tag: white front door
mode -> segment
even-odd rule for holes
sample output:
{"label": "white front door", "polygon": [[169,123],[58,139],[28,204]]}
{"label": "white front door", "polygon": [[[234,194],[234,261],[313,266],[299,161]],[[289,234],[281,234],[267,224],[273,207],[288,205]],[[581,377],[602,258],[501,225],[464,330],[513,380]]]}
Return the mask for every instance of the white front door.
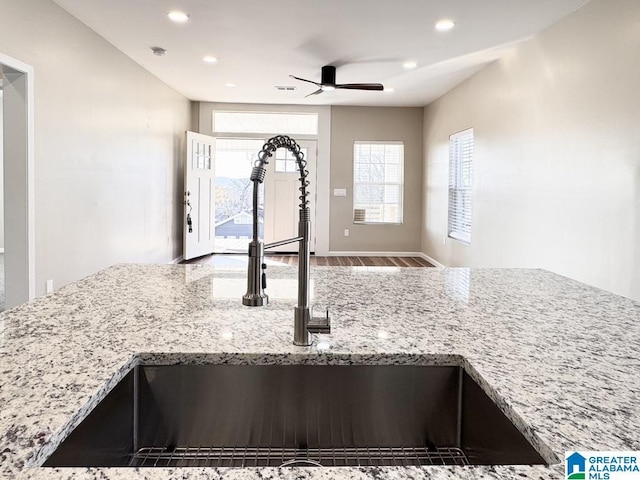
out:
{"label": "white front door", "polygon": [[185,205],[183,226],[184,230],[183,256],[185,260],[212,253],[214,249],[215,202],[214,179],[215,168],[214,157],[214,138],[193,132],[186,132],[187,152],[184,175],[185,183],[184,201]]}
{"label": "white front door", "polygon": [[[264,240],[265,244],[298,236],[299,201],[300,191],[299,172],[293,155],[286,149],[280,147],[269,161],[265,180],[264,195]],[[317,141],[296,141],[300,146],[307,164],[309,186],[307,188],[312,225],[311,232],[310,251],[315,251],[315,228],[316,166]],[[298,246],[297,242],[267,250],[271,252],[298,252]]]}

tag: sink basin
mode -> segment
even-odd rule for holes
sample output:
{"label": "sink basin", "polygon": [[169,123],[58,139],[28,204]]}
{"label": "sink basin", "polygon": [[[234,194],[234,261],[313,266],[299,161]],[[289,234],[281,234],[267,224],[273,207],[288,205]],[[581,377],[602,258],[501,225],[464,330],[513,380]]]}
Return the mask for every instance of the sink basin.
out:
{"label": "sink basin", "polygon": [[293,465],[300,466],[328,466],[546,464],[541,456],[467,373],[457,366],[359,365],[172,365],[135,367],[75,429],[46,461],[44,466],[144,467],[191,466],[240,467]]}

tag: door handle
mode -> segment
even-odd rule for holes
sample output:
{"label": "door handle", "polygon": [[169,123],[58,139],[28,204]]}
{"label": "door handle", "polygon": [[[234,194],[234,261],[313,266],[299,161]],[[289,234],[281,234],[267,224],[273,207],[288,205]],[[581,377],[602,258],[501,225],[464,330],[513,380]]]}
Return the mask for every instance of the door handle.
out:
{"label": "door handle", "polygon": [[188,233],[192,233],[193,232],[191,215],[190,214],[192,210],[192,207],[190,201],[189,202],[190,191],[188,191],[184,193],[185,199],[183,202],[183,204],[190,208],[189,209],[187,213],[186,221],[188,229]]}

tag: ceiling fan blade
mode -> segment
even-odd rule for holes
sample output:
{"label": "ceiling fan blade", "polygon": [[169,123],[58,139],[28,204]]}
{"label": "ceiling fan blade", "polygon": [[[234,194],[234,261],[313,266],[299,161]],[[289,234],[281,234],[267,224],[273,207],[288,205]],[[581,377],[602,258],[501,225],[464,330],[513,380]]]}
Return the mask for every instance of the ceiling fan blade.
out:
{"label": "ceiling fan blade", "polygon": [[305,98],[310,96],[319,94],[323,92],[323,89],[321,88],[317,90],[316,91],[309,94],[305,96]]}
{"label": "ceiling fan blade", "polygon": [[288,75],[292,78],[297,80],[306,82],[311,83],[317,86],[320,86],[320,83],[315,82],[310,80],[305,79],[291,75]]}
{"label": "ceiling fan blade", "polygon": [[355,83],[353,84],[338,84],[334,87],[337,89],[346,89],[365,90],[380,91],[384,90],[384,86],[382,84],[372,83]]}

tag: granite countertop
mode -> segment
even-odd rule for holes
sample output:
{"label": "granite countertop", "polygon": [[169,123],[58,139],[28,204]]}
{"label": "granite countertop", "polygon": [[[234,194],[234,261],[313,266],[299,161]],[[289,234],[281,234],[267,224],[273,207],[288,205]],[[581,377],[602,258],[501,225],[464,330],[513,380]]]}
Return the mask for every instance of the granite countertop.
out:
{"label": "granite countertop", "polygon": [[[500,269],[449,269],[370,267],[319,267],[312,269],[313,302],[332,309],[332,334],[322,335],[313,347],[296,347],[292,344],[293,318],[296,290],[296,270],[291,267],[269,268],[270,306],[261,308],[242,307],[240,299],[246,288],[244,269],[188,265],[118,265],[13,309],[0,316],[0,470],[2,478],[21,479],[218,479],[280,478],[509,479],[564,479],[562,459],[568,450],[640,450],[640,304],[542,270]],[[453,364],[467,367],[488,393],[553,466],[531,466],[312,468],[260,468],[238,469],[191,468],[157,469],[44,468],[39,466],[70,431],[134,365],[142,363],[183,363]]]}

